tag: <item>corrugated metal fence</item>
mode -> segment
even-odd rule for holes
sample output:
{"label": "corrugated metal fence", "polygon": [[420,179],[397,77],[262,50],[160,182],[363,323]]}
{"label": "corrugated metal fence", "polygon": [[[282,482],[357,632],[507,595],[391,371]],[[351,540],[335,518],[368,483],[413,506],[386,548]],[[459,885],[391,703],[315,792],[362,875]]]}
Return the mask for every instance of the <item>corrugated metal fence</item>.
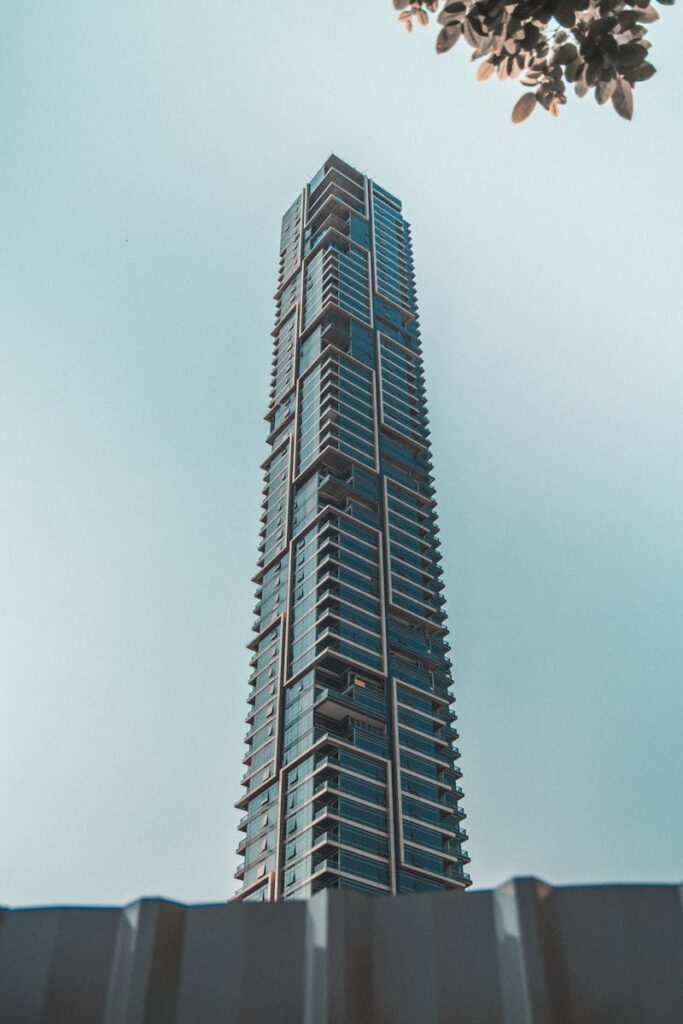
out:
{"label": "corrugated metal fence", "polygon": [[325,892],[306,902],[189,906],[148,898],[122,908],[53,908],[0,910],[0,1024],[300,1024],[683,1024],[683,907],[680,887],[672,885],[626,885],[555,888],[534,879],[520,879],[484,892],[387,897]]}

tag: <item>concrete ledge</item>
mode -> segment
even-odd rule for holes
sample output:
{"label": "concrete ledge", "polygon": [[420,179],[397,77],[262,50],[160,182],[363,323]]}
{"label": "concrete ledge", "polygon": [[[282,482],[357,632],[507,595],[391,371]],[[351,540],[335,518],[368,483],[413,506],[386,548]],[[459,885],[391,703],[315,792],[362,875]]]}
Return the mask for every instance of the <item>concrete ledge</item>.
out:
{"label": "concrete ledge", "polygon": [[5,1024],[336,1024],[675,1024],[683,1019],[683,907],[679,885],[621,885],[555,888],[535,879],[517,879],[490,891],[385,897],[326,891],[305,902],[186,906],[163,900],[143,899],[124,908],[61,908],[0,910],[0,1023]]}

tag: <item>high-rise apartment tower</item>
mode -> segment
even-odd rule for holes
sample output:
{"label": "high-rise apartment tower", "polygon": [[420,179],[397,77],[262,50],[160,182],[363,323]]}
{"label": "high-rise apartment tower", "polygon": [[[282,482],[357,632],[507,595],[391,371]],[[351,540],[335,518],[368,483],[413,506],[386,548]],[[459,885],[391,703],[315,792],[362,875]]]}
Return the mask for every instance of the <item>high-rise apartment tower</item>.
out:
{"label": "high-rise apartment tower", "polygon": [[461,802],[451,682],[410,235],[398,198],[332,155],[286,212],[282,225],[269,422],[270,453],[266,459],[249,704],[243,807],[239,898],[252,900],[302,898],[328,886],[382,894],[467,887]]}

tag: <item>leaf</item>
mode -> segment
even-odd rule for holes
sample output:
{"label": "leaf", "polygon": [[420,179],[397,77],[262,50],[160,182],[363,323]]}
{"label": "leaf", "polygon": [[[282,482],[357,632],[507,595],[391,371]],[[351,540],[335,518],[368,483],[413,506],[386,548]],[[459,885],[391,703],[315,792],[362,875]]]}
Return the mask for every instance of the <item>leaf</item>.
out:
{"label": "leaf", "polygon": [[550,113],[552,117],[556,118],[560,116],[560,111],[561,105],[559,100],[556,96],[551,102],[549,108]]}
{"label": "leaf", "polygon": [[472,19],[468,17],[463,20],[462,29],[465,40],[475,50],[479,44],[480,39],[475,29],[472,24]]}
{"label": "leaf", "polygon": [[594,61],[586,65],[584,76],[586,83],[589,87],[595,85],[598,80],[598,76],[602,70],[602,62]]}
{"label": "leaf", "polygon": [[601,105],[608,101],[612,96],[615,90],[617,83],[617,79],[611,79],[609,80],[600,82],[596,87],[595,90],[596,101]]}
{"label": "leaf", "polygon": [[634,82],[638,82],[645,81],[652,77],[656,73],[656,69],[650,62],[644,62],[633,74],[631,77]]}
{"label": "leaf", "polygon": [[429,16],[427,12],[423,9],[419,9],[416,13],[416,17],[418,21],[423,27],[427,25],[429,21]]}
{"label": "leaf", "polygon": [[572,28],[576,20],[575,9],[570,0],[560,0],[555,9],[554,15],[556,20],[565,28]]}
{"label": "leaf", "polygon": [[647,56],[647,49],[638,43],[630,43],[619,48],[617,60],[620,67],[625,68],[637,67]]}
{"label": "leaf", "polygon": [[527,92],[520,97],[513,109],[511,117],[513,123],[518,124],[527,119],[535,109],[537,103],[537,99],[535,94],[531,92]]}
{"label": "leaf", "polygon": [[479,81],[485,81],[495,73],[495,65],[488,61],[487,61],[479,65],[476,74],[476,79]]}
{"label": "leaf", "polygon": [[655,8],[651,6],[649,6],[643,10],[640,10],[638,14],[638,21],[644,24],[649,24],[659,20],[659,15]]}
{"label": "leaf", "polygon": [[619,16],[618,21],[620,31],[623,32],[634,28],[636,24],[640,19],[640,15],[638,10],[632,10],[630,11],[625,11]]}
{"label": "leaf", "polygon": [[396,11],[401,11],[410,6],[411,6],[412,0],[393,0],[393,4]]}
{"label": "leaf", "polygon": [[584,66],[583,62],[579,56],[574,61],[565,68],[565,77],[568,82],[576,82],[580,76]]}
{"label": "leaf", "polygon": [[436,50],[438,54],[444,53],[455,45],[462,34],[462,24],[451,24],[442,28],[437,37],[436,44]]}
{"label": "leaf", "polygon": [[458,18],[466,11],[466,4],[460,0],[454,0],[451,2],[447,3],[439,14],[437,20],[441,24],[446,24],[455,17]]}
{"label": "leaf", "polygon": [[633,95],[631,85],[623,79],[620,79],[615,89],[612,99],[613,106],[617,113],[622,117],[630,121],[633,115]]}
{"label": "leaf", "polygon": [[555,56],[555,61],[560,64],[564,65],[568,65],[574,62],[578,55],[577,47],[571,43],[564,43],[558,50]]}
{"label": "leaf", "polygon": [[462,11],[450,13],[447,13],[445,9],[437,15],[437,22],[442,25],[450,25],[462,21],[465,11],[465,7],[463,3],[462,7]]}

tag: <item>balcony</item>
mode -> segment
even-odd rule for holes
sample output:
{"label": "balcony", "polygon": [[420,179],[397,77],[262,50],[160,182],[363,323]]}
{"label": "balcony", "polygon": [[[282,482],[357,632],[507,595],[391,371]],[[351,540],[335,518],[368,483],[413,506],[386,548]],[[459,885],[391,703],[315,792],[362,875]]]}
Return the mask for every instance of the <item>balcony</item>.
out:
{"label": "balcony", "polygon": [[322,690],[316,700],[314,708],[327,718],[337,722],[349,718],[372,725],[385,722],[386,714],[386,707],[384,693],[380,689],[353,685],[343,691],[339,691],[329,688]]}
{"label": "balcony", "polygon": [[334,785],[336,777],[330,780],[327,779],[315,788],[313,795],[316,804],[321,804],[326,807],[336,803],[339,795],[338,791]]}
{"label": "balcony", "polygon": [[347,350],[350,342],[350,327],[349,322],[338,317],[329,317],[323,322],[322,329],[322,339],[323,345],[329,344],[343,350]]}
{"label": "balcony", "polygon": [[347,479],[332,472],[328,472],[319,476],[319,494],[320,498],[336,502],[343,501],[350,491],[350,483]]}
{"label": "balcony", "polygon": [[[387,735],[384,727],[349,716],[348,712],[337,722],[329,719],[325,722],[317,722],[315,729],[315,735],[316,739],[326,736],[343,740],[361,749],[387,757]],[[380,718],[374,718],[372,722],[379,722]]]}
{"label": "balcony", "polygon": [[316,874],[328,871],[338,872],[339,866],[338,857],[328,857],[317,862],[313,867],[313,872]]}
{"label": "balcony", "polygon": [[471,882],[471,876],[467,872],[460,870],[455,869],[449,872],[450,876],[455,879],[469,885]]}
{"label": "balcony", "polygon": [[399,682],[404,681],[424,691],[429,697],[434,689],[430,672],[427,668],[420,668],[420,667],[401,660],[400,661],[394,660],[394,672]]}
{"label": "balcony", "polygon": [[313,852],[319,852],[329,845],[337,845],[339,840],[339,835],[337,827],[332,827],[325,829],[314,835],[312,847]]}
{"label": "balcony", "polygon": [[363,213],[365,196],[362,184],[349,176],[346,168],[336,167],[331,164],[326,169],[320,180],[316,182],[310,190],[308,206],[309,219],[314,217],[318,209],[331,197],[341,200],[357,211]]}

